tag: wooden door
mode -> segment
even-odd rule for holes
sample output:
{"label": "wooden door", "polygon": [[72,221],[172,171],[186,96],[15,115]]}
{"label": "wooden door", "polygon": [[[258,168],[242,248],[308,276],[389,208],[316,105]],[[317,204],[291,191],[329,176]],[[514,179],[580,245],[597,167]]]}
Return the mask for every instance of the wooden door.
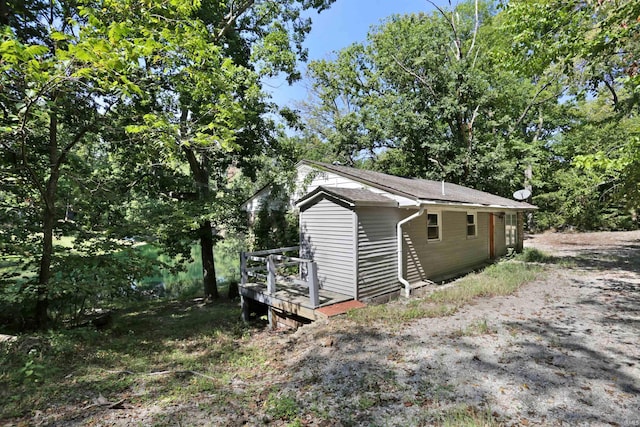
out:
{"label": "wooden door", "polygon": [[495,257],[495,217],[493,213],[489,214],[489,251],[490,259],[494,259]]}

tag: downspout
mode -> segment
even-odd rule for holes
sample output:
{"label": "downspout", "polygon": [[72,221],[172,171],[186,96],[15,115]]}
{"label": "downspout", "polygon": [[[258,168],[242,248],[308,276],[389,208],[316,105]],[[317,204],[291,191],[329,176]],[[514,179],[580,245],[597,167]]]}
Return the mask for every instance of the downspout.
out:
{"label": "downspout", "polygon": [[405,292],[405,296],[409,298],[411,289],[408,281],[404,279],[403,262],[403,243],[402,225],[420,216],[424,213],[424,207],[421,207],[418,212],[398,222],[397,227],[397,244],[398,252],[397,250],[398,272],[398,281],[404,285]]}

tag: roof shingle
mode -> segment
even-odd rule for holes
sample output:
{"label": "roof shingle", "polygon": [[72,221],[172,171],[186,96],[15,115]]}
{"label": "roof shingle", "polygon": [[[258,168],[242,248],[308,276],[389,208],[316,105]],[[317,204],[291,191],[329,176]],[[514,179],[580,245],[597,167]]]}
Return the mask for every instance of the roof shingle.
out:
{"label": "roof shingle", "polygon": [[[306,164],[317,169],[324,170],[338,174],[370,186],[395,194],[423,201],[472,204],[479,205],[531,210],[538,208],[528,203],[521,202],[451,183],[444,183],[444,193],[442,182],[422,179],[412,179],[395,176],[373,171],[313,161],[304,160],[300,163]],[[332,187],[332,191],[338,190]]]}

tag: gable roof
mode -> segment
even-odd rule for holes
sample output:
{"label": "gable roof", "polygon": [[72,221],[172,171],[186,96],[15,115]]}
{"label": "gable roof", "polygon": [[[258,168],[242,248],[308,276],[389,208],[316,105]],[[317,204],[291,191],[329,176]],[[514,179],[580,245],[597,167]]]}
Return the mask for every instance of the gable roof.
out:
{"label": "gable roof", "polygon": [[385,196],[365,189],[342,188],[336,187],[326,187],[320,186],[296,201],[296,206],[301,206],[310,202],[319,197],[325,196],[345,202],[352,206],[386,206],[395,207],[399,205],[396,201]]}
{"label": "gable roof", "polygon": [[322,170],[340,175],[369,186],[394,194],[414,199],[419,202],[467,204],[527,210],[533,210],[538,208],[528,203],[516,201],[489,193],[450,183],[420,179],[405,178],[373,171],[314,161],[304,160],[298,164],[305,164],[315,169]]}

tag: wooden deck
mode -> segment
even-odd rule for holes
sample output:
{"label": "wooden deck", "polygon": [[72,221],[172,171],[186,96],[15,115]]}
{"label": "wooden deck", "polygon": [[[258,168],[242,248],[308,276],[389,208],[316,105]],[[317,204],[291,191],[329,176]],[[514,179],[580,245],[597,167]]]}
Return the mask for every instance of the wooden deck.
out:
{"label": "wooden deck", "polygon": [[308,288],[291,284],[284,284],[279,282],[274,293],[269,295],[266,283],[247,283],[239,285],[239,291],[243,298],[248,298],[289,314],[297,316],[314,321],[320,319],[328,317],[316,309],[318,308],[329,306],[354,299],[350,296],[341,294],[321,289],[319,289],[319,306],[314,308],[310,301]]}

